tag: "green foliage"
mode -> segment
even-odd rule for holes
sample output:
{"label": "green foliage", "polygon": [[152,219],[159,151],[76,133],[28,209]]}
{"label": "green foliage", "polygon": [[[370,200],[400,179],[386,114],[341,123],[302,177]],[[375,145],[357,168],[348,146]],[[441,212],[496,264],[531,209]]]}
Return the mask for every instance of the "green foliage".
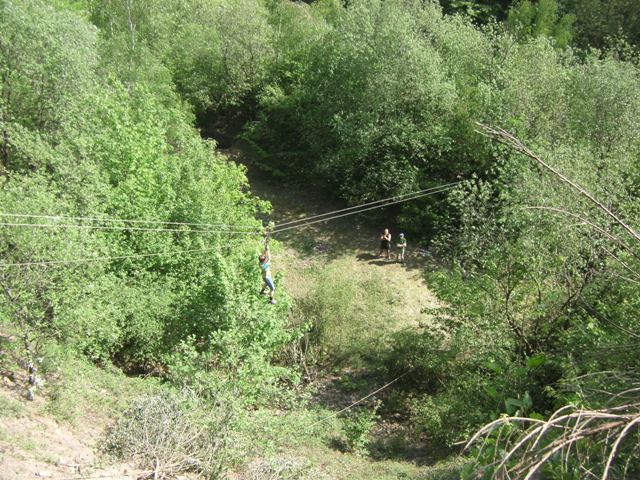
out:
{"label": "green foliage", "polygon": [[377,417],[376,413],[380,406],[380,402],[376,402],[372,407],[362,407],[351,411],[343,421],[342,430],[345,436],[347,447],[352,451],[360,455],[366,453],[366,447],[370,441],[371,432],[376,423]]}
{"label": "green foliage", "polygon": [[202,110],[209,108],[224,109],[240,105],[262,85],[267,74],[267,69],[274,56],[272,45],[273,30],[268,21],[268,12],[263,2],[253,0],[204,2],[199,0],[186,2],[174,0],[160,4],[149,2],[124,3],[114,8],[111,2],[99,0],[88,1],[92,20],[104,30],[109,39],[109,47],[127,67],[124,72],[131,80],[141,76],[153,82],[152,73],[159,72],[169,74],[179,92],[195,106]]}
{"label": "green foliage", "polygon": [[4,393],[0,395],[0,417],[18,417],[23,414],[24,409],[22,404]]}
{"label": "green foliage", "polygon": [[576,39],[577,45],[583,48],[593,47],[598,48],[603,48],[608,46],[613,38],[621,38],[633,45],[638,46],[640,39],[640,14],[637,7],[637,3],[633,0],[564,0],[563,5],[565,10],[575,15]]}
{"label": "green foliage", "polygon": [[[210,337],[211,346],[197,349],[193,338],[187,338],[178,345],[175,351],[164,358],[168,371],[167,376],[176,385],[193,390],[202,398],[209,398],[211,392],[215,392],[221,389],[230,389],[237,395],[239,404],[246,407],[260,405],[289,405],[293,399],[290,392],[282,388],[287,385],[296,385],[299,380],[297,374],[287,368],[274,364],[274,352],[280,351],[284,344],[294,341],[297,332],[289,332],[268,322],[269,318],[247,318],[243,325],[230,326],[224,331],[219,331]],[[272,315],[271,320],[277,320],[277,315]]]}
{"label": "green foliage", "polygon": [[[492,373],[480,375],[486,369],[481,361],[493,352],[487,352],[489,347],[472,341],[469,331],[462,333],[460,328],[458,337],[451,341],[451,348],[446,348],[442,343],[442,338],[435,340],[429,331],[418,335],[404,335],[397,338],[396,348],[389,356],[388,364],[392,374],[410,372],[399,387],[403,393],[394,410],[408,414],[410,423],[417,438],[424,437],[435,446],[447,446],[459,441],[489,419],[499,408],[500,396],[492,397],[485,388],[496,382],[501,382],[496,388],[502,390],[503,382],[513,389],[508,380]],[[472,350],[477,355],[471,356]]]}
{"label": "green foliage", "polygon": [[2,25],[0,40],[2,51],[0,58],[0,113],[0,173],[5,175],[10,171],[18,172],[45,166],[53,159],[51,153],[43,155],[44,144],[48,141],[59,141],[64,131],[69,129],[70,123],[83,118],[81,110],[82,100],[92,92],[95,80],[93,73],[97,60],[95,51],[96,29],[71,12],[60,12],[40,2],[21,2],[3,1],[0,5],[0,21]]}
{"label": "green foliage", "polygon": [[257,122],[249,127],[246,137],[259,146],[271,168],[286,168],[291,172],[307,172],[323,178],[323,182],[338,189],[342,197],[350,200],[369,199],[390,193],[401,193],[411,189],[422,181],[422,169],[445,134],[442,124],[451,113],[450,106],[455,97],[451,86],[445,77],[440,56],[418,33],[432,15],[440,15],[434,6],[422,12],[417,4],[401,5],[394,2],[366,3],[355,3],[339,17],[334,28],[327,31],[322,40],[313,44],[308,63],[298,85],[277,89],[273,86],[261,100],[262,111]]}
{"label": "green foliage", "polygon": [[593,47],[601,49],[614,47],[616,41],[620,40],[636,46],[640,40],[640,17],[635,0],[528,0],[524,1],[502,0],[439,0],[445,12],[465,15],[477,23],[488,24],[505,21],[508,27],[519,31],[520,35],[533,31],[554,37],[559,45],[571,44],[586,50]]}
{"label": "green foliage", "polygon": [[[624,261],[615,254],[626,234],[548,172],[541,172],[529,159],[502,153],[491,182],[477,181],[449,198],[458,205],[455,235],[446,228],[436,244],[459,269],[434,277],[439,291],[459,317],[462,312],[481,328],[473,332],[478,343],[495,345],[485,351],[491,355],[497,379],[490,371],[480,377],[485,395],[504,402],[492,415],[502,412],[541,418],[575,399],[574,393],[562,393],[558,387],[561,380],[585,373],[635,364],[626,348],[611,348],[615,344],[625,344],[619,335],[638,319],[638,311],[625,310],[623,314],[613,313],[614,303],[605,308],[603,290],[626,292],[632,287],[628,280],[617,277],[628,267],[635,271],[636,260]],[[627,154],[636,155],[638,133],[637,122],[629,116],[636,107],[630,90],[638,89],[637,66],[608,57],[591,57],[577,64],[574,57],[556,53],[545,40],[539,40],[511,51],[508,72],[498,80],[504,85],[501,95],[508,108],[501,113],[525,142],[547,162],[595,195],[603,203],[613,206],[630,222],[637,222],[635,186],[634,161]],[[638,250],[625,238],[627,252]],[[487,402],[484,411],[497,408]],[[602,307],[612,314],[602,317]]]}
{"label": "green foliage", "polygon": [[388,339],[385,335],[394,321],[392,308],[394,296],[381,276],[361,277],[344,275],[344,269],[338,264],[322,270],[312,277],[313,284],[308,293],[297,301],[292,311],[292,316],[297,324],[306,331],[303,341],[308,364],[355,365],[359,364],[375,356],[377,352],[384,349]]}
{"label": "green foliage", "polygon": [[[631,0],[601,1],[445,1],[442,8],[433,2],[360,0],[343,4],[328,0],[308,5],[275,0],[133,2],[4,0],[0,2],[0,202],[4,213],[63,215],[71,219],[2,216],[3,223],[29,223],[0,229],[0,326],[18,338],[10,352],[23,351],[17,365],[54,375],[55,346],[104,365],[112,361],[130,372],[160,372],[173,383],[215,403],[217,392],[230,389],[242,407],[291,406],[298,376],[282,365],[283,353],[296,347],[316,362],[343,366],[383,360],[390,374],[410,373],[397,388],[396,408],[407,414],[417,437],[452,445],[503,413],[541,418],[563,405],[584,402],[599,409],[604,399],[583,396],[583,373],[637,366],[638,352],[629,339],[638,328],[638,246],[623,228],[540,166],[477,134],[475,121],[508,128],[549,164],[585,188],[632,227],[639,224],[640,84],[637,59],[638,7]],[[427,279],[446,306],[435,312],[432,329],[384,336],[394,300],[384,282],[342,275],[332,268],[318,274],[311,292],[294,304],[282,293],[275,307],[258,298],[257,238],[216,229],[196,232],[183,223],[261,226],[256,217],[270,208],[247,193],[246,173],[199,137],[194,111],[215,123],[206,127],[235,131],[244,123],[243,136],[266,171],[308,182],[352,203],[396,195],[460,179],[465,181],[449,195],[413,201],[393,211],[415,238],[429,242],[436,261]],[[149,415],[144,402],[180,425],[199,420],[192,407],[202,400],[149,397],[128,414],[139,420]],[[369,412],[344,424],[353,449],[362,450],[375,415]],[[55,383],[49,390],[54,410],[74,412],[72,390]],[[86,217],[144,221],[146,226],[172,225],[171,231],[142,231]],[[120,437],[120,451],[125,457],[137,448]],[[605,377],[596,389],[626,387]],[[10,265],[41,261],[77,262],[51,265]],[[57,372],[71,386],[70,372]],[[559,476],[552,461],[546,474]]]}
{"label": "green foliage", "polygon": [[[253,217],[269,206],[247,194],[244,170],[214,151],[214,144],[201,140],[190,107],[177,97],[162,58],[144,43],[156,38],[151,22],[162,12],[146,11],[143,4],[126,3],[113,8],[99,2],[89,2],[91,17],[102,28],[101,33],[73,8],[55,8],[39,2],[2,2],[0,45],[5,45],[0,66],[3,81],[0,111],[0,201],[3,212],[74,217],[62,219],[51,218],[3,217],[3,221],[30,225],[5,227],[0,231],[0,250],[5,264],[53,261],[71,264],[1,266],[0,323],[16,333],[24,345],[25,366],[46,353],[45,346],[54,341],[99,363],[114,361],[131,373],[155,369],[177,345],[199,344],[199,354],[215,358],[224,375],[242,376],[245,387],[260,377],[269,395],[275,395],[283,378],[290,379],[290,371],[271,366],[280,350],[296,336],[285,327],[288,305],[285,294],[277,308],[269,308],[256,297],[259,274],[255,265],[256,237],[210,228],[205,225],[260,225]],[[254,68],[248,58],[256,52],[242,50],[248,57],[227,84],[232,91],[245,89],[242,68]],[[266,9],[257,24],[266,25]],[[225,41],[241,41],[225,32]],[[245,18],[241,9],[228,15]],[[206,226],[193,229],[180,222]],[[135,219],[135,226],[121,219]],[[251,9],[249,2],[237,8]],[[247,32],[238,26],[237,36]],[[120,220],[113,224],[100,218]],[[225,21],[226,29],[237,24]]]}
{"label": "green foliage", "polygon": [[570,44],[572,37],[572,25],[575,20],[575,15],[570,14],[558,15],[559,6],[557,0],[541,0],[533,3],[529,0],[520,0],[511,7],[508,14],[507,23],[507,28],[521,39],[543,35],[554,39],[556,45],[560,48],[564,48]]}
{"label": "green foliage", "polygon": [[99,418],[104,415],[115,417],[121,414],[135,397],[145,394],[152,395],[162,389],[158,379],[143,379],[124,375],[122,371],[111,366],[100,368],[81,358],[77,358],[69,351],[58,345],[50,344],[45,349],[40,371],[45,378],[44,390],[48,400],[44,407],[46,413],[51,415],[58,420],[80,425],[89,416]]}

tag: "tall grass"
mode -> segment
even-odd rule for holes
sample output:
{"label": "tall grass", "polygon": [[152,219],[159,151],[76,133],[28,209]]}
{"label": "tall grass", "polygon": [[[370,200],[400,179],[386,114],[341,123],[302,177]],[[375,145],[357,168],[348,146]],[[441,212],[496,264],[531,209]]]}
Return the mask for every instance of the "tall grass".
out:
{"label": "tall grass", "polygon": [[309,332],[305,340],[305,351],[315,364],[338,367],[351,366],[357,367],[378,358],[381,352],[385,351],[395,321],[394,314],[395,297],[386,284],[384,278],[375,270],[368,272],[350,270],[350,261],[337,261],[315,274],[312,284],[307,293],[298,299],[292,313],[292,317],[297,324],[308,324]]}

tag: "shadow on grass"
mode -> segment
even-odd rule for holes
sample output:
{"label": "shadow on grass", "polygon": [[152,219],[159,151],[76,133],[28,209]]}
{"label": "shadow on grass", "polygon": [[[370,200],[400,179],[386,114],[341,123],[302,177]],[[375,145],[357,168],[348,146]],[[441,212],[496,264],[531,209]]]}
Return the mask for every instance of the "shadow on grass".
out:
{"label": "shadow on grass", "polygon": [[[355,256],[359,261],[363,261],[368,263],[372,265],[380,266],[384,266],[393,265],[398,263],[398,261],[393,259],[394,258],[388,259],[384,258],[374,254],[368,253],[360,253]],[[406,264],[402,265],[406,268]]]}
{"label": "shadow on grass", "polygon": [[[379,247],[379,236],[384,228],[389,228],[394,235],[405,229],[403,225],[395,224],[392,220],[397,212],[393,206],[383,209],[334,219],[276,233],[272,236],[292,247],[304,260],[321,256],[329,261],[350,255],[355,255],[362,261],[375,260],[373,253],[361,253],[363,251],[377,252]],[[321,183],[315,184],[307,181],[286,179],[274,176],[272,172],[262,170],[257,163],[252,161],[250,150],[240,141],[232,147],[220,151],[247,168],[247,176],[253,194],[271,203],[273,207],[273,214],[264,217],[264,221],[274,221],[276,225],[294,221],[304,225],[306,219],[315,215],[342,209],[350,206],[336,199],[337,194],[322,187]],[[424,246],[412,244],[412,239],[408,237],[407,259],[403,267],[409,273],[423,272],[431,262]],[[387,262],[371,263],[377,266],[384,266]],[[392,256],[397,253],[392,247]]]}
{"label": "shadow on grass", "polygon": [[376,255],[369,253],[361,253],[356,255],[356,258],[361,261],[370,261],[375,259],[378,258]]}
{"label": "shadow on grass", "polygon": [[[375,429],[370,433],[370,440],[363,453],[371,460],[375,462],[393,461],[410,462],[419,466],[432,466],[461,450],[457,448],[451,448],[439,442],[423,438],[418,438],[410,427],[383,421],[382,426]],[[344,437],[334,436],[329,439],[327,446],[336,451],[343,453],[353,453]]]}
{"label": "shadow on grass", "polygon": [[348,453],[349,449],[344,439],[337,437],[333,437],[329,442],[328,446],[332,449],[338,451],[342,453]]}
{"label": "shadow on grass", "polygon": [[456,450],[438,442],[429,441],[424,439],[416,440],[408,429],[401,429],[397,431],[378,433],[375,438],[368,446],[369,457],[373,460],[377,461],[394,460],[408,461],[423,466],[432,465],[437,462],[446,458],[456,451]]}
{"label": "shadow on grass", "polygon": [[324,382],[323,387],[316,392],[313,398],[313,402],[331,410],[337,411],[354,402],[368,393],[380,380],[379,376],[370,372],[364,371],[352,371],[328,377],[328,381]]}
{"label": "shadow on grass", "polygon": [[[262,199],[269,201],[273,207],[273,213],[263,220],[274,221],[276,231],[280,227],[287,228],[323,219],[308,219],[314,216],[347,208],[350,206],[336,199],[337,194],[322,188],[321,184],[315,185],[308,182],[284,180],[275,177],[252,162],[249,153],[235,147],[221,151],[246,168],[252,193]],[[298,227],[272,234],[274,238],[292,247],[304,257],[325,255],[329,260],[369,249],[373,251],[379,247],[379,235],[383,228],[399,231],[393,223],[384,219],[385,214],[393,218],[392,211],[378,213],[367,213],[351,215]],[[374,228],[374,222],[379,226]]]}
{"label": "shadow on grass", "polygon": [[371,265],[382,266],[386,266],[391,265],[395,263],[393,260],[379,259],[378,260],[374,260],[367,262]]}
{"label": "shadow on grass", "polygon": [[273,237],[291,247],[303,258],[315,257],[321,255],[330,260],[332,260],[349,255],[355,255],[358,249],[362,248],[363,244],[366,246],[366,240],[361,242],[354,238],[358,233],[353,234],[342,229],[341,227],[334,224],[330,226],[325,225],[321,226],[316,225],[301,227],[303,228],[278,233],[274,233]]}

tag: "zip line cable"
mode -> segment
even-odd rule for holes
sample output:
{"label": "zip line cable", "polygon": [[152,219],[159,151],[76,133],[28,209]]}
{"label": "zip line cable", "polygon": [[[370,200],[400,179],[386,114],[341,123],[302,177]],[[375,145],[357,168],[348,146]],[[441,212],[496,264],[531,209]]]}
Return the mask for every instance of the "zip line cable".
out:
{"label": "zip line cable", "polygon": [[205,253],[213,250],[216,248],[208,248],[204,249],[189,250],[177,251],[169,251],[156,253],[138,254],[116,256],[94,257],[80,259],[64,260],[58,260],[38,261],[18,263],[0,264],[0,268],[7,267],[38,266],[58,265],[63,264],[86,263],[106,261],[134,258],[144,258],[149,257],[171,255]]}
{"label": "zip line cable", "polygon": [[[259,230],[257,226],[188,222],[162,221],[156,220],[122,219],[92,216],[87,217],[77,216],[27,214],[0,212],[0,217],[49,219],[54,220],[68,220],[100,222],[148,224],[203,227],[226,228],[228,232],[237,229],[243,229],[255,230]],[[57,227],[66,228],[82,228],[104,230],[160,231],[174,232],[179,230],[170,228],[111,226],[64,224],[38,224],[7,222],[1,222],[0,226],[51,228]],[[413,192],[370,202],[358,205],[299,219],[287,221],[277,226],[281,227],[339,213],[353,210],[391,200],[398,200],[445,187],[457,185],[463,182],[459,181]],[[198,233],[211,231],[207,228],[198,230],[194,229],[186,230]]]}
{"label": "zip line cable", "polygon": [[[400,199],[390,202],[385,199],[318,215],[299,220],[317,219],[312,221],[292,226],[293,221],[284,223],[285,228],[277,228],[269,233],[273,234],[310,225],[360,213],[366,211],[376,209],[451,190],[462,182],[456,182],[404,195]],[[55,260],[0,264],[0,268],[28,266],[38,266],[59,265],[101,261],[107,261],[134,258],[142,258],[158,256],[197,253],[201,253],[213,250],[212,248],[197,250],[175,251],[117,256],[98,257],[69,260]],[[143,227],[109,227],[66,224],[62,225],[48,224],[26,224],[20,223],[16,224],[0,222],[0,226],[15,226],[87,228],[134,230],[149,230]],[[219,233],[242,234],[259,234],[256,232],[227,231],[223,230]],[[318,219],[316,218],[340,212],[348,212],[325,218]],[[163,229],[168,231],[189,233],[189,230]],[[199,230],[191,232],[198,232],[213,233],[213,230]],[[382,202],[387,202],[380,205],[376,205]],[[361,208],[373,204],[367,208]]]}
{"label": "zip line cable", "polygon": [[316,220],[302,224],[289,226],[282,228],[276,228],[270,233],[274,234],[289,230],[306,226],[313,224],[331,220],[360,213],[362,212],[385,207],[391,205],[400,203],[411,200],[444,192],[452,189],[456,186],[454,185],[446,187],[443,187],[439,190],[433,190],[427,193],[413,196],[413,197],[386,203],[382,205],[378,205],[362,209],[355,211]]}
{"label": "zip line cable", "polygon": [[37,218],[55,220],[74,220],[81,221],[83,220],[101,222],[127,223],[171,225],[176,225],[204,227],[228,227],[241,228],[256,229],[256,226],[246,225],[237,225],[208,223],[186,222],[151,220],[129,219],[123,219],[103,217],[89,217],[75,216],[53,215],[24,214],[14,213],[0,212],[0,217],[31,218]]}
{"label": "zip line cable", "polygon": [[[285,228],[276,228],[272,233],[277,233],[343,217],[404,202],[411,200],[444,192],[452,189],[462,182],[455,182],[408,194],[380,200],[317,215],[298,220],[291,221],[278,225]],[[167,255],[185,255],[209,252],[214,248],[204,249],[118,256],[70,260],[60,260],[18,263],[0,265],[0,267],[29,266],[40,266],[107,261],[134,258],[143,258]],[[346,407],[319,420],[311,425],[312,426],[322,423],[347,411],[376,394],[382,391],[410,373],[414,369],[410,369],[374,391],[352,403]],[[182,231],[174,229],[150,229],[154,231]],[[139,230],[150,230],[145,228],[131,228],[123,227],[120,229]],[[254,232],[232,232],[236,233],[255,234]],[[58,225],[62,226],[73,227],[72,225]],[[226,230],[221,233],[231,233]],[[24,227],[25,224],[18,224]],[[5,224],[0,222],[0,226]],[[333,214],[340,213],[338,216]]]}
{"label": "zip line cable", "polygon": [[360,398],[346,407],[338,411],[326,416],[311,424],[308,428],[315,426],[339,415],[347,411],[376,394],[387,388],[393,384],[413,371],[416,368],[411,368],[399,376],[395,378],[381,387],[370,393],[364,397]]}
{"label": "zip line cable", "polygon": [[21,223],[16,223],[0,222],[0,226],[5,226],[29,228],[63,228],[86,229],[113,231],[138,231],[161,232],[188,233],[230,233],[247,234],[260,235],[258,228],[254,227],[256,231],[240,230],[228,230],[218,226],[219,230],[211,229],[188,229],[139,227],[117,226],[84,225],[47,223],[43,224]]}
{"label": "zip line cable", "polygon": [[428,192],[442,188],[457,185],[464,181],[459,181],[425,189],[405,194],[378,200],[355,206],[349,207],[334,211],[315,215],[296,220],[294,220],[278,224],[278,227],[282,227],[291,224],[308,221],[317,218],[360,208],[393,200],[399,200],[403,198]]}
{"label": "zip line cable", "polygon": [[[330,414],[309,425],[308,429],[333,418],[347,411],[376,394],[384,390],[416,369],[415,367],[410,369],[374,391],[352,403],[346,407],[336,412]],[[59,479],[57,480],[86,480],[101,479],[116,478],[116,476],[111,476],[108,475],[104,476],[89,476],[67,477]]]}

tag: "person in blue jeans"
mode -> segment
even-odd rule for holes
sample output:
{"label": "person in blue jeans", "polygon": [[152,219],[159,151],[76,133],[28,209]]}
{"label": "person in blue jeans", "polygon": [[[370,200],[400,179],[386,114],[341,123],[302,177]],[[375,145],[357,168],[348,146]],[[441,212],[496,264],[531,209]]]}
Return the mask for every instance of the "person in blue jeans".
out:
{"label": "person in blue jeans", "polygon": [[274,299],[275,286],[272,275],[271,276],[270,265],[271,257],[268,245],[266,244],[265,249],[263,254],[259,256],[259,263],[264,284],[260,292],[261,296],[264,294],[267,287],[269,288],[269,303],[274,304],[277,302]]}

